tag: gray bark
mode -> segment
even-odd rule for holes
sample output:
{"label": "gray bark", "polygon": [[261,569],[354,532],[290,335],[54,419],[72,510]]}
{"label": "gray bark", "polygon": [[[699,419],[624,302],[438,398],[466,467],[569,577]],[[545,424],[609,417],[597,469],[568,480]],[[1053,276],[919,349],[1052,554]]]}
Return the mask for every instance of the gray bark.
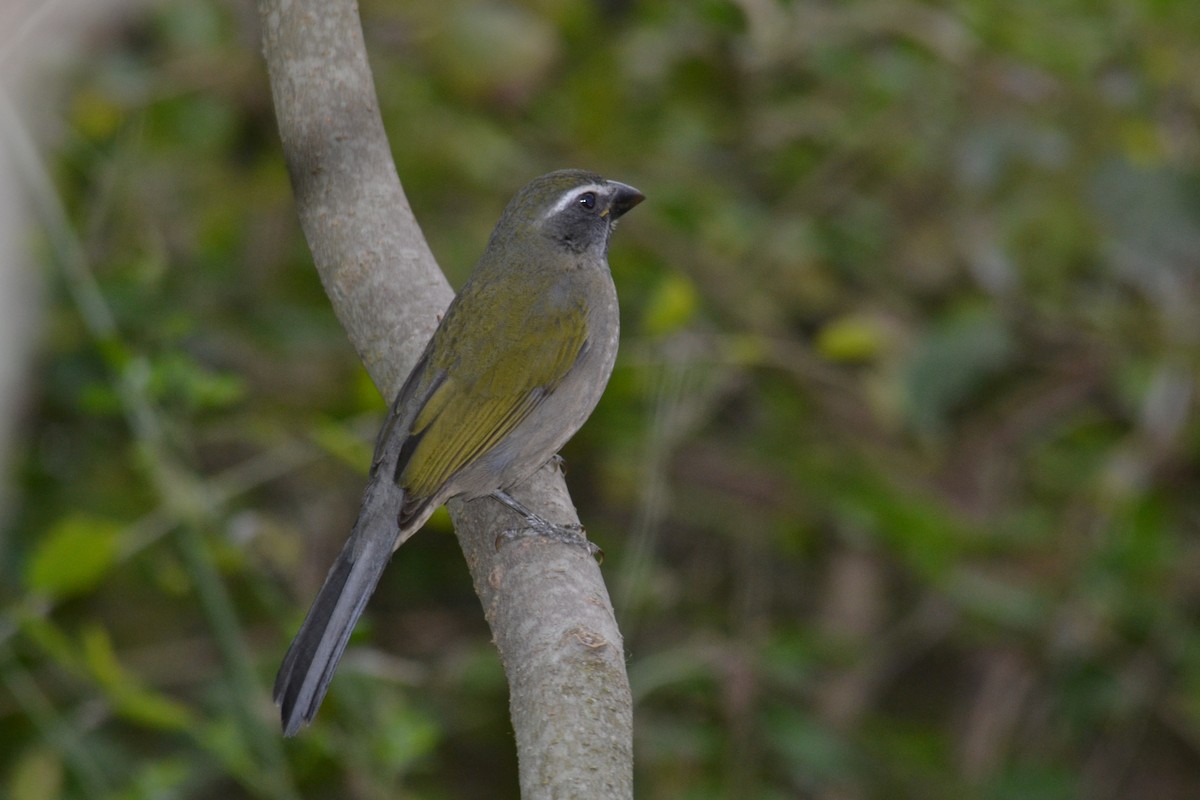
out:
{"label": "gray bark", "polygon": [[[333,308],[377,386],[389,400],[395,395],[452,296],[409,207],[391,159],[368,64],[356,4],[349,0],[258,0],[264,46],[280,133],[303,229]],[[632,709],[621,639],[598,565],[583,549],[537,539],[522,539],[496,547],[497,535],[510,517],[493,499],[449,504],[459,539],[508,678],[523,798],[632,798]],[[559,471],[549,465],[512,493],[548,519],[569,524],[578,521]]]}

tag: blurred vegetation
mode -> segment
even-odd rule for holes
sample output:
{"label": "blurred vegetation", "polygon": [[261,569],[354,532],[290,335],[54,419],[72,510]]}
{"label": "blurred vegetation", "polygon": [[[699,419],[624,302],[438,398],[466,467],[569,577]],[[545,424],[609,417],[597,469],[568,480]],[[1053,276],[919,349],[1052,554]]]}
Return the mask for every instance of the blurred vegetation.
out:
{"label": "blurred vegetation", "polygon": [[[451,283],[464,280],[508,196],[531,176],[559,166],[587,166],[640,187],[650,199],[624,222],[610,257],[623,304],[623,355],[600,409],[564,453],[581,518],[608,556],[604,567],[624,631],[636,704],[637,785],[640,798],[961,798],[1042,800],[1195,797],[1200,781],[1200,119],[1200,5],[1192,0],[627,2],[362,2],[364,27],[400,176]],[[287,642],[352,521],[382,404],[330,314],[294,217],[250,2],[170,0],[97,36],[57,105],[39,110],[54,147],[46,163],[67,219],[40,234],[50,300],[15,477],[18,491],[0,563],[0,794],[19,800],[50,798],[517,797],[505,683],[444,514],[395,559],[314,726],[292,742],[279,739],[268,689]]]}

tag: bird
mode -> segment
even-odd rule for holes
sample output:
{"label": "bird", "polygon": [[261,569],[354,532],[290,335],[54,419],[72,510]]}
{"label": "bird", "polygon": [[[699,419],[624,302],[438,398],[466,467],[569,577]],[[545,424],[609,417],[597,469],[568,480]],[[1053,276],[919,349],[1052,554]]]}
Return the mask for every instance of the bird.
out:
{"label": "bird", "polygon": [[606,256],[616,221],[645,198],[635,187],[587,171],[566,168],[537,177],[520,189],[505,207],[471,275],[446,310],[428,344],[394,400],[378,436],[357,520],[282,661],[273,689],[285,737],[294,735],[315,717],[354,627],[396,549],[422,527],[434,510],[452,498],[470,500],[491,496],[521,515],[530,534],[584,540],[580,530],[568,531],[536,515],[507,492],[550,461],[591,415],[612,373],[618,348],[619,322],[617,295]]}

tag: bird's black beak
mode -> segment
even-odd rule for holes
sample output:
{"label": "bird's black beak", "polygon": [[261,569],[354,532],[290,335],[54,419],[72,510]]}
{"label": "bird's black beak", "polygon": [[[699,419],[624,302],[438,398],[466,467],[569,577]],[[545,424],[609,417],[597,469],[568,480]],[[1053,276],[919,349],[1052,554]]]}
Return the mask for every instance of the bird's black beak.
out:
{"label": "bird's black beak", "polygon": [[616,181],[608,181],[608,185],[613,189],[608,208],[608,216],[614,221],[644,200],[645,196],[640,191],[633,187]]}

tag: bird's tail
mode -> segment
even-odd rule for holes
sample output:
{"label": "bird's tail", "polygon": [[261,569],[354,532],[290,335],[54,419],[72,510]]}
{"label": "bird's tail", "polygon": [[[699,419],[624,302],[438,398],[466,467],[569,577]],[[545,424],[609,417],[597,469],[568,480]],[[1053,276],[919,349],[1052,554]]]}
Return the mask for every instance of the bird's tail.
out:
{"label": "bird's tail", "polygon": [[334,672],[354,628],[389,561],[399,536],[397,517],[404,498],[404,492],[385,477],[381,480],[373,478],[367,488],[361,511],[350,536],[337,557],[283,661],[274,685],[274,700],[280,707],[284,736],[293,736],[302,725],[311,722],[325,695]]}

